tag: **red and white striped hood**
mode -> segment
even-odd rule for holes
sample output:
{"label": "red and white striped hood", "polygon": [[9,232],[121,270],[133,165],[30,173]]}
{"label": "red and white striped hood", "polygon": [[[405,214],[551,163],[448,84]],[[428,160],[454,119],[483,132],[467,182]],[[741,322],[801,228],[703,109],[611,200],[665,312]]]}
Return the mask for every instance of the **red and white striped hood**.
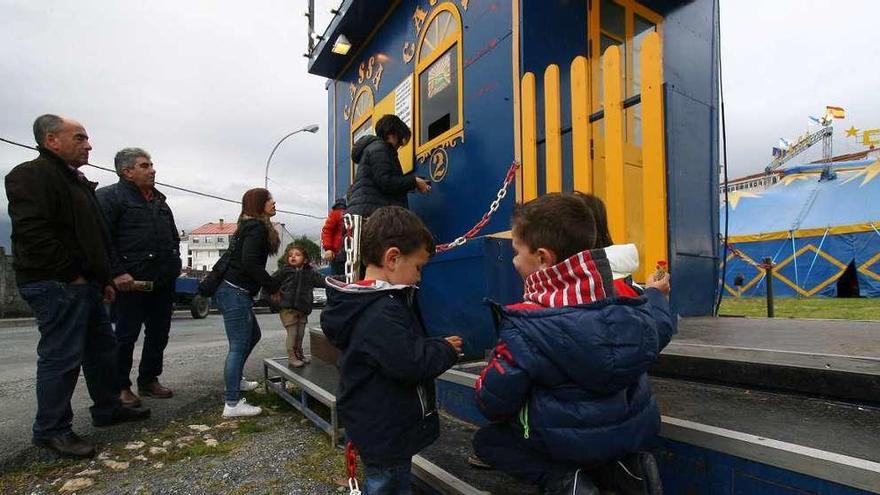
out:
{"label": "red and white striped hood", "polygon": [[597,302],[603,299],[614,296],[611,267],[604,249],[596,249],[583,251],[555,265],[536,272],[527,277],[524,284],[524,300],[546,307],[560,307]]}

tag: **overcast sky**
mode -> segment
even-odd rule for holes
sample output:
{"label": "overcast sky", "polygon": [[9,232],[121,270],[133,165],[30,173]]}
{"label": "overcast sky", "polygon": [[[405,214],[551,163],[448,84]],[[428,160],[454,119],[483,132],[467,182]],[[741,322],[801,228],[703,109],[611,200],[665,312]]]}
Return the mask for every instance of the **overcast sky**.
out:
{"label": "overcast sky", "polygon": [[[315,122],[322,127],[318,134],[301,133],[284,142],[272,160],[269,185],[281,208],[319,215],[326,214],[327,101],[323,78],[307,74],[305,0],[263,0],[252,2],[220,0],[154,0],[149,2],[81,0],[0,0],[0,81],[0,136],[32,145],[31,123],[39,113],[56,113],[81,120],[89,132],[93,147],[91,163],[112,167],[113,154],[124,146],[141,146],[152,153],[159,180],[237,199],[247,188],[261,186],[266,159],[274,144],[286,133]],[[842,136],[844,127],[880,127],[880,41],[875,27],[880,8],[874,1],[764,0],[722,0],[723,57],[731,176],[759,171],[769,159],[771,149],[780,137],[794,138],[806,129],[808,115],[819,115],[827,104],[846,107],[847,119],[838,124],[835,154],[860,149]],[[239,206],[165,189],[180,228],[189,229],[219,218],[235,220]],[[33,152],[0,143],[0,175],[33,156]],[[281,214],[275,217],[296,234],[317,235],[322,222]],[[329,9],[337,0],[316,0],[319,31],[330,21]],[[116,181],[115,175],[88,167],[84,173],[104,186]],[[0,224],[9,223],[4,192],[0,192],[3,206]],[[0,245],[9,245],[4,235]]]}

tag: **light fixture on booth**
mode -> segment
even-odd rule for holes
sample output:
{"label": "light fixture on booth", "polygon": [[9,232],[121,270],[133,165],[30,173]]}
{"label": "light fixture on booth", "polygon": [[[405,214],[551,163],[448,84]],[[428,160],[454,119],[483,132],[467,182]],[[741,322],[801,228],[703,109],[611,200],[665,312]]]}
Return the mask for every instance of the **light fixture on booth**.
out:
{"label": "light fixture on booth", "polygon": [[337,38],[331,50],[333,53],[341,55],[346,55],[349,51],[351,47],[351,44],[347,38],[341,33]]}

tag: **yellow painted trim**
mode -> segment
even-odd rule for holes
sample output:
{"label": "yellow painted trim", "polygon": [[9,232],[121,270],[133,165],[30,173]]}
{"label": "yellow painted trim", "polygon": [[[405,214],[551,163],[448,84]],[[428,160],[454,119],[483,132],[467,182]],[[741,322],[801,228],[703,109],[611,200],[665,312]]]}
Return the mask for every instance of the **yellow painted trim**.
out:
{"label": "yellow painted trim", "polygon": [[871,266],[879,260],[880,260],[880,252],[873,257],[861,265],[858,269],[858,271],[876,280],[880,281],[880,275],[870,270],[869,267]]}
{"label": "yellow painted trim", "polygon": [[641,53],[641,67],[642,89],[641,95],[642,113],[642,173],[643,205],[642,261],[641,266],[649,271],[658,260],[668,260],[667,195],[665,145],[665,127],[663,109],[663,65],[659,34],[654,32],[647,35],[642,44]]}
{"label": "yellow painted trim", "polygon": [[545,175],[546,179],[545,188],[545,193],[562,192],[562,155],[560,73],[559,67],[552,63],[544,72],[544,101],[545,113],[544,117],[545,137]]}
{"label": "yellow painted trim", "polygon": [[592,192],[592,160],[590,156],[590,149],[592,137],[592,132],[589,120],[590,111],[589,102],[589,86],[588,63],[586,57],[578,56],[571,62],[571,71],[572,139],[572,152],[573,182],[574,190],[586,193]]}
{"label": "yellow painted trim", "polygon": [[[855,233],[874,232],[871,222],[862,224],[855,224],[823,228],[802,229],[794,232],[795,238],[815,237],[824,235],[827,229],[829,235],[839,235]],[[792,231],[780,231],[778,232],[730,236],[728,240],[732,243],[743,243],[790,239],[792,234]],[[874,223],[880,223],[879,221]]]}
{"label": "yellow painted trim", "polygon": [[523,188],[522,201],[526,202],[536,198],[538,194],[537,167],[536,90],[535,74],[528,72],[523,76],[521,85],[522,99],[522,121],[523,159],[522,166]]}
{"label": "yellow painted trim", "polygon": [[736,257],[741,256],[746,262],[754,267],[756,267],[757,273],[750,281],[741,287],[738,293],[732,288],[725,283],[724,286],[730,293],[738,297],[740,296],[765,277],[765,272],[763,269],[757,268],[758,263],[756,262],[744,253],[740,252],[736,253],[731,251],[725,260],[725,264],[729,263],[730,260]]}
{"label": "yellow painted trim", "polygon": [[615,242],[620,243],[626,242],[626,215],[625,211],[626,201],[624,190],[624,138],[622,92],[622,83],[619,76],[621,59],[619,47],[611,46],[604,53],[603,81],[604,85],[604,105],[606,169],[605,174],[605,195],[604,199],[607,207],[610,233]]}
{"label": "yellow painted trim", "polygon": [[[414,75],[413,90],[414,99],[413,138],[416,142],[416,155],[418,159],[423,159],[434,148],[440,144],[463,135],[464,116],[463,109],[463,59],[462,38],[463,24],[461,16],[455,4],[451,2],[446,2],[436,7],[425,21],[417,43],[415,57],[416,62]],[[456,47],[458,99],[458,122],[445,132],[421,145],[420,85],[420,74],[435,61],[447,52],[453,45]],[[439,44],[432,54],[420,61],[420,52],[429,27],[440,12],[447,11],[451,13],[458,24],[458,29]]]}
{"label": "yellow painted trim", "polygon": [[[370,87],[365,85],[360,88],[353,99],[351,125],[352,129],[356,129],[372,115],[372,110],[375,106],[375,97]],[[359,116],[355,117],[354,112],[360,100],[366,93],[369,97],[371,102],[369,109],[364,111],[364,113]]]}
{"label": "yellow painted trim", "polygon": [[[520,69],[521,64],[520,57],[520,0],[512,0],[512,72],[514,135],[514,158],[517,162],[522,163],[522,141],[521,102]],[[522,172],[521,168],[516,171],[515,201],[521,204],[523,195]]]}
{"label": "yellow painted trim", "polygon": [[[795,290],[801,295],[809,297],[814,295],[826,286],[834,281],[846,270],[847,266],[824,252],[818,250],[813,244],[808,244],[795,252],[794,254],[789,256],[775,266],[773,270],[773,276]],[[783,267],[795,260],[799,256],[808,251],[812,251],[839,268],[840,270],[824,281],[818,284],[808,291],[802,288],[780,273]]]}

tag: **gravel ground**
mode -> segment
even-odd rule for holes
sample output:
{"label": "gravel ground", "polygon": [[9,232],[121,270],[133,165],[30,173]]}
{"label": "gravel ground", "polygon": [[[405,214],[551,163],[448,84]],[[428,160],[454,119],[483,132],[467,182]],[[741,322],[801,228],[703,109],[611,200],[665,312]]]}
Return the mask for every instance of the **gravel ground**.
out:
{"label": "gravel ground", "polygon": [[[162,429],[140,428],[139,434],[122,441],[103,444],[98,458],[84,461],[38,462],[0,475],[0,493],[38,495],[64,493],[93,494],[166,494],[170,495],[205,494],[328,494],[348,491],[333,481],[344,477],[344,457],[341,449],[331,447],[327,436],[276,396],[250,393],[247,400],[265,407],[263,416],[242,420],[227,421],[219,416],[220,404],[206,404],[204,409],[187,418],[175,420]],[[76,489],[76,483],[87,486]]]}

